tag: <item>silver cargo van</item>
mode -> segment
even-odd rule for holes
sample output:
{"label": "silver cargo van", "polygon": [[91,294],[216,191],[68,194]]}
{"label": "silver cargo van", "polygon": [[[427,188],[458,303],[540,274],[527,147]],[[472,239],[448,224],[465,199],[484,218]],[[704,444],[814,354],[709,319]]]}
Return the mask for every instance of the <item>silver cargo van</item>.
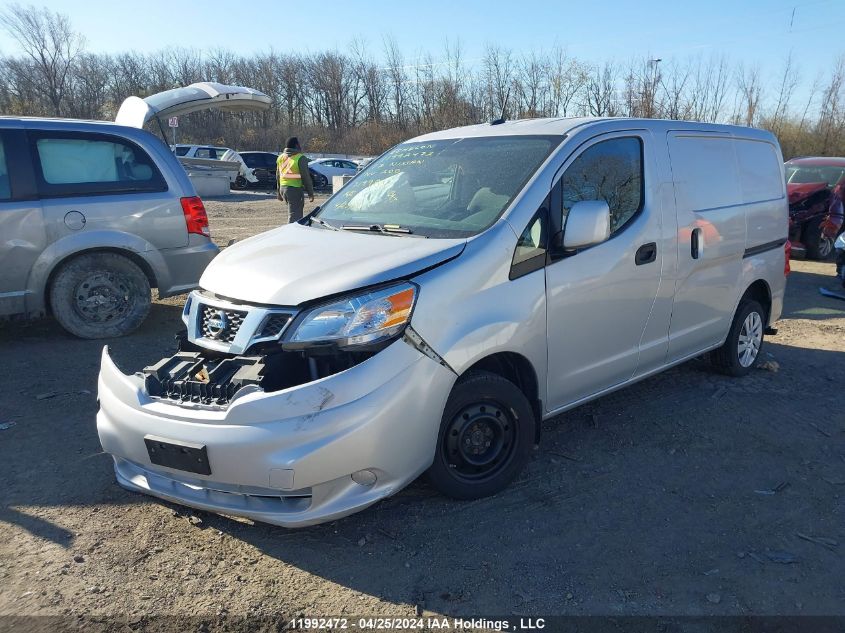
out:
{"label": "silver cargo van", "polygon": [[179,353],[130,376],[120,372],[104,349],[99,384],[98,430],[103,449],[113,455],[118,482],[125,487],[196,507],[288,526],[303,526],[347,515],[396,492],[424,472],[442,493],[464,499],[493,494],[507,485],[523,467],[539,437],[541,421],[706,352],[717,370],[739,377],[753,369],[766,334],[780,315],[788,269],[787,208],[781,153],[773,135],[756,129],[674,121],[611,119],[537,119],[473,126],[428,134],[398,145],[368,166],[319,210],[298,223],[261,234],[225,250],[208,268],[184,307],[185,334]]}

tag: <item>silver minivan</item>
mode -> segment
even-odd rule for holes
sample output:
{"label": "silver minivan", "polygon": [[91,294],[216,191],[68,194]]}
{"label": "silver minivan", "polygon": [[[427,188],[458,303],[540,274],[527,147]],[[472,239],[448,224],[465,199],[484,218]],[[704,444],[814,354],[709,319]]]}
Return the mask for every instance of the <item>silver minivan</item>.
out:
{"label": "silver minivan", "polygon": [[123,102],[115,122],[0,117],[0,318],[18,316],[35,319],[50,312],[69,333],[85,338],[101,338],[124,335],[138,327],[149,312],[151,286],[162,298],[195,289],[202,272],[219,250],[210,239],[207,213],[184,169],[163,142],[142,128],[146,123],[202,109],[256,110],[269,108],[270,97],[246,88],[204,83],[159,93],[145,99],[130,97]]}
{"label": "silver minivan", "polygon": [[347,515],[398,491],[424,472],[439,491],[465,500],[497,493],[521,471],[540,436],[541,421],[706,352],[718,370],[737,377],[749,373],[759,356],[764,336],[781,314],[788,265],[787,206],[780,148],[772,134],[754,129],[686,122],[624,119],[536,119],[471,126],[424,135],[390,149],[302,222],[261,234],[228,248],[210,265],[184,307],[185,334],[178,353],[129,376],[120,371],[104,348],[99,383],[98,433],[104,450],[113,455],[117,481],[127,488],[195,507],[287,526],[304,526]]}

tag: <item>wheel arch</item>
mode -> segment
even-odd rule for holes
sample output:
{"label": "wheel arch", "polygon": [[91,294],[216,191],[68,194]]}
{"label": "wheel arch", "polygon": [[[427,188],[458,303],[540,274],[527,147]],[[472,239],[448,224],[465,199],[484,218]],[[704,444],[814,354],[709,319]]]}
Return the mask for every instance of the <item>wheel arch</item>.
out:
{"label": "wheel arch", "polygon": [[521,354],[515,352],[501,351],[484,357],[476,361],[464,371],[464,374],[474,370],[486,371],[500,376],[516,385],[528,400],[535,415],[536,424],[535,435],[535,443],[539,442],[543,416],[543,408],[541,399],[537,372],[530,360]]}
{"label": "wheel arch", "polygon": [[767,281],[763,279],[757,279],[748,286],[741,298],[737,306],[741,305],[743,301],[750,298],[756,300],[763,307],[766,312],[766,317],[765,322],[768,327],[771,313],[772,301],[772,294],[771,289]]}

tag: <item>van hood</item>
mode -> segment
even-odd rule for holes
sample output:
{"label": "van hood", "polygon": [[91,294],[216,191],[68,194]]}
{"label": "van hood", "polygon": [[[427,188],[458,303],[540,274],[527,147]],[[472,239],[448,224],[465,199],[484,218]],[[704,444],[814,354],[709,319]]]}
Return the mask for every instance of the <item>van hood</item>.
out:
{"label": "van hood", "polygon": [[466,245],[466,240],[431,239],[340,231],[291,224],[250,238],[225,249],[207,267],[200,281],[201,288],[230,299],[269,305],[295,306],[305,302],[408,276],[459,256]]}
{"label": "van hood", "polygon": [[788,202],[792,204],[802,201],[820,191],[828,189],[828,186],[826,182],[821,182],[817,183],[791,183],[787,184]]}
{"label": "van hood", "polygon": [[143,99],[136,96],[129,97],[123,101],[115,119],[117,124],[140,128],[153,117],[157,117],[161,120],[175,116],[179,116],[204,109],[217,109],[236,112],[268,110],[272,99],[267,95],[254,89],[209,82],[203,82],[154,94]]}

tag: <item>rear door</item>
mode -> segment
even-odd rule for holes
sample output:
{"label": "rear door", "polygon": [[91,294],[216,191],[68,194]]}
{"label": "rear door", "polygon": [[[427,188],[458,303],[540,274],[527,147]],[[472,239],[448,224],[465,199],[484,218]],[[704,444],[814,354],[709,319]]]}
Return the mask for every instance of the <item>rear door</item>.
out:
{"label": "rear door", "polygon": [[46,246],[47,242],[41,205],[37,198],[35,185],[25,131],[21,129],[0,130],[0,315],[11,315],[25,312],[27,281],[33,265]]}
{"label": "rear door", "polygon": [[188,245],[188,236],[179,197],[168,190],[167,184],[155,162],[144,149],[132,141],[116,135],[93,132],[37,130],[29,132],[29,146],[34,158],[35,175],[42,202],[48,241],[52,242],[74,233],[94,233],[98,231],[126,232],[145,239],[155,248],[174,248]]}
{"label": "rear door", "polygon": [[668,362],[682,359],[721,342],[727,334],[737,299],[737,288],[746,241],[746,218],[732,136],[721,133],[686,131],[668,132],[667,137],[676,202],[678,241],[678,269],[669,338]]}

